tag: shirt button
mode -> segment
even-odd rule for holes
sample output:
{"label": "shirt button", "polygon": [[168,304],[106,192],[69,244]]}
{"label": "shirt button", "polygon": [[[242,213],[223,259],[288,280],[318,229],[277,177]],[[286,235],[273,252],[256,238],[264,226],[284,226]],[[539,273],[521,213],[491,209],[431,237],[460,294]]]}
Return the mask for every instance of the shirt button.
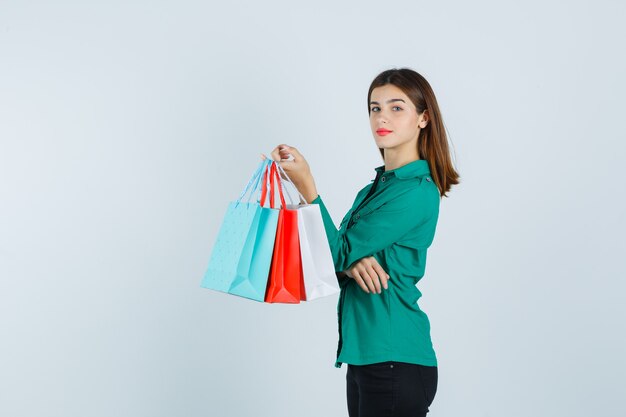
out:
{"label": "shirt button", "polygon": [[384,177],[381,177],[381,181],[384,182],[386,177],[382,176]]}
{"label": "shirt button", "polygon": [[361,215],[357,213],[355,216],[355,217],[357,220],[360,216]]}
{"label": "shirt button", "polygon": [[432,180],[428,177],[426,177],[426,180],[429,182]]}

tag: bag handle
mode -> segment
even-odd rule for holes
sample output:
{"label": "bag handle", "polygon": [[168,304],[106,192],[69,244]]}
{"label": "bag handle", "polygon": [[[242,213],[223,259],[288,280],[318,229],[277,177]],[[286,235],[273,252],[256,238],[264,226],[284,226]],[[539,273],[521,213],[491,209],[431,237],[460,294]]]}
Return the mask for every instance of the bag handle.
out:
{"label": "bag handle", "polygon": [[249,202],[251,198],[257,190],[259,181],[261,179],[262,175],[263,168],[267,167],[268,161],[263,159],[253,174],[251,178],[241,194],[237,200],[237,204],[239,204],[247,192],[250,188],[251,185],[254,181],[254,186],[251,193],[248,197],[247,201]]}
{"label": "bag handle", "polygon": [[[287,179],[294,187],[299,196],[298,204],[300,203],[300,199],[304,202],[305,206],[308,203],[304,197],[297,188],[293,182],[284,170],[280,164],[276,162],[276,164],[279,170],[284,174]],[[288,192],[288,196],[291,197],[289,194]],[[293,200],[289,199],[293,202]]]}
{"label": "bag handle", "polygon": [[[286,206],[283,193],[282,182],[283,180],[280,176],[277,170],[280,170],[288,180],[294,187],[299,196],[298,201],[299,205],[301,200],[304,204],[308,204],[305,198],[299,191],[293,182],[283,168],[279,163],[267,158],[260,163],[239,197],[236,204],[238,205],[251,187],[251,192],[247,199],[247,203],[259,190],[261,194],[259,201],[263,207],[267,193],[268,178],[268,171],[270,176],[270,207],[274,209],[274,178],[278,184],[282,207]],[[285,191],[292,205],[294,201],[290,192],[285,187]],[[263,185],[259,188],[259,182],[263,179]]]}
{"label": "bag handle", "polygon": [[[290,202],[291,205],[296,205],[298,204],[294,204],[294,199],[291,192],[289,190],[285,185],[288,182],[282,178],[278,172],[278,176],[276,177],[281,183],[283,187],[284,193],[288,198]],[[282,169],[279,162],[274,161],[273,163],[276,165],[277,169]]]}
{"label": "bag handle", "polygon": [[[264,177],[265,176],[261,173],[260,172],[255,183],[254,190],[251,196],[252,198],[252,195],[257,195],[258,192],[258,197],[256,197],[255,201],[259,203],[260,198],[261,190],[260,182]],[[269,161],[268,160],[264,160],[265,165],[264,163],[263,169],[266,170],[269,163]]]}
{"label": "bag handle", "polygon": [[[282,189],[289,199],[289,201],[292,205],[296,205],[300,205],[300,199],[294,204],[294,199],[289,190],[289,188],[284,185],[288,182],[282,178],[277,171],[275,179],[279,181],[283,188]],[[280,165],[280,163],[276,161],[272,161],[272,163],[275,167],[283,172],[289,181],[293,185],[293,183],[285,171]],[[297,190],[296,191],[300,196],[304,202],[304,204],[307,204],[306,200],[303,195],[299,192],[297,187],[294,185],[293,187]]]}
{"label": "bag handle", "polygon": [[269,176],[270,174],[270,208],[275,208],[274,206],[275,194],[274,196],[275,184],[275,177],[278,186],[280,199],[281,200],[282,208],[285,208],[286,206],[279,174],[276,168],[276,164],[273,160],[270,164],[269,169],[267,167],[264,174],[263,185],[260,204],[263,207],[265,203],[265,199],[267,195],[267,181],[268,171],[270,171]]}

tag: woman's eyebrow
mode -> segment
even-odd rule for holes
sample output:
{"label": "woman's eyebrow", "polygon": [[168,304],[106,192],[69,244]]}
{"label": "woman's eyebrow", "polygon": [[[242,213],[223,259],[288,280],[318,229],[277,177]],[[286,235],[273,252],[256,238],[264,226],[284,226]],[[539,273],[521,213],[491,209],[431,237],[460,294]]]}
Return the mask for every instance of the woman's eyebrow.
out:
{"label": "woman's eyebrow", "polygon": [[[406,103],[403,99],[395,98],[387,101],[387,103],[395,102],[396,101],[400,101]],[[370,104],[380,104],[376,101],[371,101]]]}

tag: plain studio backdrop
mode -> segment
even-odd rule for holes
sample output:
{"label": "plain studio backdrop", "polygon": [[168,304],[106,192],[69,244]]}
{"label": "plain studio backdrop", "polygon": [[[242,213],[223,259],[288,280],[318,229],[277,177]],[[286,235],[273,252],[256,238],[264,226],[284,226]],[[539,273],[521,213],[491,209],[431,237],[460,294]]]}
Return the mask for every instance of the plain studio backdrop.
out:
{"label": "plain studio backdrop", "polygon": [[0,1],[0,416],[14,417],[346,416],[345,366],[333,368],[337,344],[337,295],[297,305],[264,304],[199,287],[228,203],[236,199],[264,154],[282,142],[299,148],[310,164],[317,186],[337,224],[350,207],[358,190],[374,178],[374,167],[383,164],[369,127],[366,98],[370,81],[384,69],[407,66],[426,76],[438,98],[461,183],[442,200],[436,236],[431,246],[419,304],[431,320],[433,344],[439,360],[439,384],[430,417],[623,416],[626,369],[624,231],[626,210],[621,166],[625,161],[623,24],[626,7],[619,1],[443,2],[205,2],[141,1],[123,2]]}

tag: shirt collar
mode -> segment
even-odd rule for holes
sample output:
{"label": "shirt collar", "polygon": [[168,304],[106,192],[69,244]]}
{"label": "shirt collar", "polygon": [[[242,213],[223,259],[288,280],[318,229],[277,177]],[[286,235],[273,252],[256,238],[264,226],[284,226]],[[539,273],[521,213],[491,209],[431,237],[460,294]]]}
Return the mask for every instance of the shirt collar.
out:
{"label": "shirt collar", "polygon": [[400,179],[415,178],[422,175],[426,174],[430,174],[430,171],[427,159],[419,159],[414,161],[413,161],[406,164],[393,170],[385,171],[385,164],[375,168],[375,171],[380,175],[384,174],[385,176],[393,174]]}

